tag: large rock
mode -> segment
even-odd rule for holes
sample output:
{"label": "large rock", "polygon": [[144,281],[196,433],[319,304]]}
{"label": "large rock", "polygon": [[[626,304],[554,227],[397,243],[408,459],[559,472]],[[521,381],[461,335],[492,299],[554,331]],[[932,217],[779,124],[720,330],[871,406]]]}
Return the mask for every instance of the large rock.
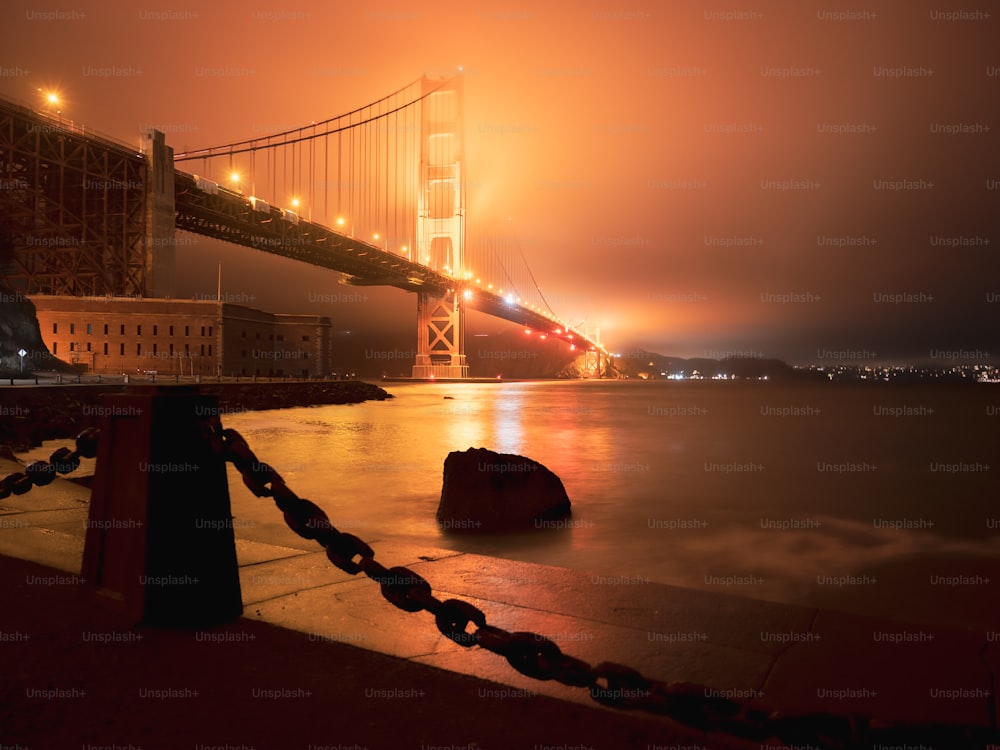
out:
{"label": "large rock", "polygon": [[444,530],[467,532],[507,531],[528,528],[545,528],[553,521],[571,514],[571,504],[560,479],[543,465],[529,458],[511,454],[501,454],[482,448],[471,448],[464,452],[450,452],[444,463],[442,492],[436,518]]}

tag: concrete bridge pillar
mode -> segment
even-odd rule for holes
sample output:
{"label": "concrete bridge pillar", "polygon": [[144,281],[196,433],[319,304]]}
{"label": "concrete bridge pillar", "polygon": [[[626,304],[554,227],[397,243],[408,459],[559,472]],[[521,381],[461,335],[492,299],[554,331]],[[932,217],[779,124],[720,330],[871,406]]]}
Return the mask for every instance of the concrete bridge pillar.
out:
{"label": "concrete bridge pillar", "polygon": [[145,134],[145,148],[150,169],[146,187],[146,230],[144,239],[146,275],[145,295],[153,297],[173,297],[175,293],[175,216],[174,169],[173,148],[166,145],[164,133],[153,129]]}

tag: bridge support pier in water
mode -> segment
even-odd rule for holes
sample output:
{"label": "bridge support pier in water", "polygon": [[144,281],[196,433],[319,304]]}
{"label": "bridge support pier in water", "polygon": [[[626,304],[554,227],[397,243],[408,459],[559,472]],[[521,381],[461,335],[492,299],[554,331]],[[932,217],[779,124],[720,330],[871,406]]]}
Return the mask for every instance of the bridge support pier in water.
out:
{"label": "bridge support pier in water", "polygon": [[577,361],[579,365],[583,377],[596,379],[610,377],[614,377],[614,367],[612,358],[604,352],[597,350],[591,350],[583,353]]}
{"label": "bridge support pier in water", "polygon": [[417,379],[462,379],[470,377],[464,349],[464,305],[460,295],[453,291],[442,297],[434,297],[427,293],[417,293],[418,307],[418,336],[416,361],[412,368],[412,378]]}

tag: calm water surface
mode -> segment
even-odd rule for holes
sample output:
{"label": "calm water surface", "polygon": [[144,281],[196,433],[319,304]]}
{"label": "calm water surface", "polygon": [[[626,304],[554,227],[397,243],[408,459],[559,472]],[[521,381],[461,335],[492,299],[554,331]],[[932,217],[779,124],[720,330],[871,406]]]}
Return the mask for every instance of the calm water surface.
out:
{"label": "calm water surface", "polygon": [[[914,621],[987,629],[1000,627],[1000,533],[998,431],[1000,424],[1000,389],[990,387],[788,384],[769,382],[617,382],[586,381],[485,384],[387,384],[395,399],[383,402],[224,415],[224,424],[242,432],[261,459],[274,465],[298,494],[320,503],[337,527],[383,546],[397,540],[566,567],[626,578],[620,585],[640,585],[647,580],[781,602],[849,610]],[[441,531],[434,520],[447,453],[477,447],[532,457],[560,475],[574,507],[565,529],[533,529],[514,535],[473,537]],[[285,533],[270,501],[257,500],[230,474],[234,515],[250,520],[241,533],[269,538]]]}

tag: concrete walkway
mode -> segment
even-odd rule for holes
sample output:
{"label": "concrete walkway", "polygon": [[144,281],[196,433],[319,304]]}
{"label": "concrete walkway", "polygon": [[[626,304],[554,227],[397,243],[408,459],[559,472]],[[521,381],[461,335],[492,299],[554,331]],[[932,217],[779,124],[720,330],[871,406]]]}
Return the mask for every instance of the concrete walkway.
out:
{"label": "concrete walkway", "polygon": [[[651,678],[699,683],[720,696],[751,697],[772,709],[873,715],[891,721],[957,722],[989,726],[998,709],[991,685],[1000,665],[1000,622],[997,632],[965,632],[789,606],[623,578],[397,543],[392,540],[368,539],[383,566],[404,565],[428,579],[437,597],[467,600],[486,612],[489,624],[513,631],[529,630],[555,641],[564,652],[593,664],[610,660],[634,667]],[[245,536],[235,524],[245,619],[217,633],[261,632],[261,644],[245,644],[257,654],[268,637],[289,645],[265,624],[301,633],[297,644],[343,649],[377,660],[372,651],[419,670],[395,684],[367,675],[365,683],[388,697],[403,697],[403,691],[425,690],[411,679],[440,680],[450,673],[474,678],[480,695],[498,700],[473,703],[483,722],[497,710],[507,731],[521,730],[510,746],[481,734],[447,742],[458,748],[484,747],[605,746],[572,730],[591,721],[598,727],[617,726],[622,742],[608,747],[759,747],[693,732],[664,719],[597,707],[585,690],[523,677],[498,656],[481,649],[464,649],[438,633],[429,613],[405,613],[382,599],[377,585],[362,575],[351,576],[332,566],[314,543],[274,544]],[[72,575],[80,572],[90,490],[62,479],[24,495],[0,500],[0,554],[40,564]],[[575,718],[560,730],[548,732],[559,723],[550,712],[536,728],[523,724],[528,706],[540,706],[546,697],[560,700],[544,710]],[[46,592],[73,608],[74,586],[49,585]],[[385,746],[428,748],[446,741],[431,735],[424,739]],[[372,730],[351,742],[381,747]],[[312,749],[351,746],[317,738]],[[406,700],[385,700],[384,710],[400,711]],[[4,583],[4,610],[18,606]],[[0,477],[18,466],[0,459]],[[48,747],[37,735],[29,747]],[[227,747],[206,737],[202,745]],[[447,712],[448,701],[438,697],[441,712]],[[317,718],[332,709],[316,706]],[[182,746],[165,741],[149,747]]]}

